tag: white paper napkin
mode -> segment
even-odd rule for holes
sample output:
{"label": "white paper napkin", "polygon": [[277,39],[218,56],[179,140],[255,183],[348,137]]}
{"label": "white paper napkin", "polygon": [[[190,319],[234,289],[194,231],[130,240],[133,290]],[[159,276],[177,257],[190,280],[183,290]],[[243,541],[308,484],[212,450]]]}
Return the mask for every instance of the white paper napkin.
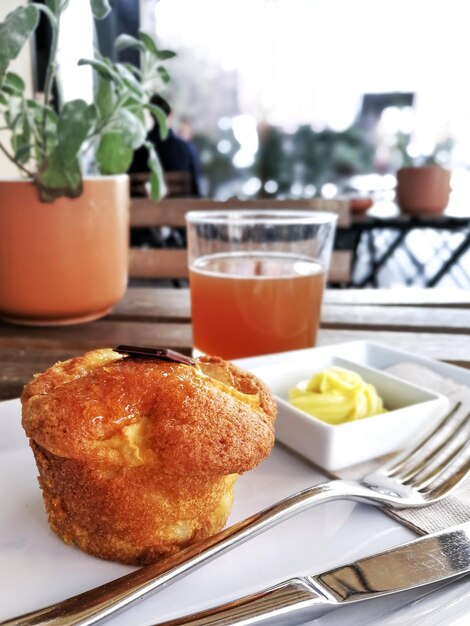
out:
{"label": "white paper napkin", "polygon": [[[470,520],[470,480],[467,479],[463,485],[454,493],[440,502],[419,509],[385,510],[391,516],[421,534],[431,533]],[[427,388],[447,396],[449,400],[450,407],[460,402],[461,406],[457,417],[463,417],[470,412],[470,388],[459,384],[452,380],[445,378],[428,368],[412,363],[399,363],[386,371],[400,378]],[[365,474],[367,470],[361,465],[338,472],[342,478],[356,478]]]}

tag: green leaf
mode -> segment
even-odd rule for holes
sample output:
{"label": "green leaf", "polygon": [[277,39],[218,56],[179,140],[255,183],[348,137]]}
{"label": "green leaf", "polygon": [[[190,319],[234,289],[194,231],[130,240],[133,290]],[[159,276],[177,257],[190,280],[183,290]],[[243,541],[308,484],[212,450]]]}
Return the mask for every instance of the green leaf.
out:
{"label": "green leaf", "polygon": [[0,93],[0,104],[3,105],[7,105],[8,103],[7,98],[6,100],[5,96]]}
{"label": "green leaf", "polygon": [[165,112],[159,107],[153,104],[149,103],[144,106],[153,114],[157,121],[159,126],[159,133],[162,140],[166,139],[168,132],[167,117]]}
{"label": "green leaf", "polygon": [[[47,142],[47,150],[49,154],[56,146],[58,142],[58,136],[57,132],[58,118],[54,111],[49,110],[46,114],[46,122],[45,135]],[[42,121],[38,121],[38,127],[42,129]]]}
{"label": "green leaf", "polygon": [[164,61],[175,57],[176,53],[172,51],[168,50],[159,50],[156,55],[157,57],[160,61]]}
{"label": "green leaf", "polygon": [[141,99],[131,95],[131,96],[126,97],[122,105],[124,109],[127,109],[137,117],[145,127],[146,125],[146,119],[144,113],[143,105]]}
{"label": "green leaf", "polygon": [[3,85],[2,88],[3,93],[10,96],[14,95],[18,95],[18,93],[10,87],[7,85]]}
{"label": "green leaf", "polygon": [[115,103],[115,97],[112,82],[99,76],[98,79],[98,87],[95,100],[96,104],[98,117],[101,119],[105,119],[110,117],[114,109]]}
{"label": "green leaf", "polygon": [[118,116],[117,125],[121,132],[124,143],[134,150],[138,148],[144,144],[147,134],[145,126],[139,118],[129,110],[124,108],[119,111]]}
{"label": "green leaf", "polygon": [[60,6],[60,0],[46,0],[46,4],[50,11],[54,13],[54,14],[58,14]]}
{"label": "green leaf", "polygon": [[140,69],[130,63],[123,63],[122,65],[138,79],[140,80],[142,75],[142,73]]}
{"label": "green leaf", "polygon": [[90,0],[90,4],[93,14],[96,19],[101,20],[105,18],[109,14],[111,10],[110,4],[109,4],[108,0]]}
{"label": "green leaf", "polygon": [[148,151],[148,162],[147,162],[150,172],[150,176],[149,180],[150,184],[150,195],[151,199],[158,201],[166,194],[167,190],[160,161],[154,147],[150,142],[146,142],[145,145]]}
{"label": "green leaf", "polygon": [[36,181],[39,185],[41,202],[51,202],[55,199],[62,196],[73,198],[80,196],[83,190],[82,177],[78,159],[65,163],[59,150],[58,146],[41,165],[36,176]]}
{"label": "green leaf", "polygon": [[89,65],[103,78],[109,80],[113,80],[120,79],[116,72],[113,71],[104,61],[96,60],[81,59],[77,62],[79,66]]}
{"label": "green leaf", "polygon": [[123,97],[122,103],[122,107],[132,109],[138,106],[138,107],[142,108],[144,106],[141,100],[137,95],[133,93],[129,93]]}
{"label": "green leaf", "polygon": [[114,45],[114,50],[117,52],[130,48],[136,48],[141,50],[145,50],[145,45],[141,41],[136,38],[126,34],[121,34],[116,38]]}
{"label": "green leaf", "polygon": [[[50,154],[57,144],[58,140],[57,126],[58,122],[58,116],[51,108],[32,100],[27,100],[26,103],[28,112],[28,116],[31,127],[35,129],[35,136],[40,136],[42,140],[41,143],[47,145],[47,152]],[[40,155],[38,152],[37,158],[40,159]],[[45,120],[45,129],[44,126],[44,118]]]}
{"label": "green leaf", "polygon": [[157,71],[160,77],[164,84],[167,84],[170,80],[170,76],[165,68],[161,66],[160,65],[157,69]]}
{"label": "green leaf", "polygon": [[96,114],[95,107],[89,105],[84,101],[80,99],[68,102],[63,107],[58,122],[57,133],[58,131],[58,149],[63,160],[67,164],[73,162],[76,158],[81,147],[92,127],[96,118]]}
{"label": "green leaf", "polygon": [[9,128],[13,129],[22,114],[22,100],[19,96],[14,96],[9,98],[8,103],[8,109],[5,113],[5,119]]}
{"label": "green leaf", "polygon": [[115,68],[123,82],[127,87],[128,89],[132,91],[140,97],[143,97],[145,94],[145,90],[139,80],[135,77],[133,73],[128,70],[126,66],[120,63],[116,63]]}
{"label": "green leaf", "polygon": [[133,156],[133,150],[124,141],[122,133],[114,131],[103,135],[100,142],[96,155],[97,162],[99,167],[100,173],[104,175],[110,175],[124,173],[128,172]]}
{"label": "green leaf", "polygon": [[21,163],[26,163],[30,157],[30,146],[31,132],[28,119],[26,115],[22,115],[15,126],[14,133],[12,137],[12,145],[14,152],[15,159]]}
{"label": "green leaf", "polygon": [[17,162],[22,164],[26,164],[29,160],[31,155],[31,145],[28,143],[24,144],[20,144],[15,151],[14,157]]}
{"label": "green leaf", "polygon": [[16,58],[38,24],[39,14],[37,7],[33,5],[26,7],[20,7],[8,14],[4,22],[0,23],[0,81],[5,73],[10,61]]}
{"label": "green leaf", "polygon": [[146,50],[152,54],[152,55],[157,56],[158,54],[158,49],[156,44],[152,37],[141,31],[139,33],[139,38],[140,40],[143,44]]}
{"label": "green leaf", "polygon": [[42,111],[46,108],[44,105],[37,101],[35,100],[29,99],[25,101],[27,106],[32,112],[37,112]]}
{"label": "green leaf", "polygon": [[28,109],[36,118],[42,122],[44,114],[46,115],[46,123],[53,124],[56,129],[57,125],[58,117],[53,109],[38,102],[33,100],[26,100],[26,104]]}
{"label": "green leaf", "polygon": [[8,93],[13,94],[20,95],[24,92],[25,88],[25,84],[23,80],[20,76],[16,74],[11,72],[7,72],[4,78],[2,86],[2,90]]}

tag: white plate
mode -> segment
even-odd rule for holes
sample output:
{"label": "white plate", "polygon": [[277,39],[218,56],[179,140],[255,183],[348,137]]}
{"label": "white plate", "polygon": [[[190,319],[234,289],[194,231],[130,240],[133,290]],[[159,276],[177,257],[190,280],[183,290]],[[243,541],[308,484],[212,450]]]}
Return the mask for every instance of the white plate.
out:
{"label": "white plate", "polygon": [[[334,502],[303,513],[290,519],[212,562],[170,587],[138,604],[107,622],[115,626],[144,626],[208,607],[260,589],[295,575],[318,573],[349,561],[415,538],[414,534],[375,508],[348,502]],[[66,545],[49,530],[37,482],[34,460],[20,425],[20,405],[18,400],[0,403],[0,620],[56,602],[124,574],[133,568],[92,557]],[[309,464],[282,447],[276,446],[268,460],[238,480],[234,507],[228,523],[233,523],[291,493],[324,480],[323,476]],[[317,620],[315,624],[337,626],[345,623],[364,624],[385,624],[395,609],[400,609],[394,624],[407,624],[405,617],[412,609],[409,604],[424,593],[420,590],[336,611]],[[443,607],[439,624],[457,624],[463,611],[470,610],[470,603],[464,591],[452,586],[439,591],[439,606]],[[424,361],[438,372],[465,384],[470,385],[470,373],[450,366]],[[392,351],[382,355],[375,353],[374,359],[381,357],[385,367],[393,364]],[[424,614],[436,599],[434,594],[431,600],[423,600],[418,613]],[[356,343],[357,355],[367,355],[367,346]],[[334,346],[334,353],[348,353],[348,346]],[[283,359],[281,355],[274,355],[273,360]],[[416,621],[416,603],[412,617]],[[260,357],[267,364],[270,357]]]}

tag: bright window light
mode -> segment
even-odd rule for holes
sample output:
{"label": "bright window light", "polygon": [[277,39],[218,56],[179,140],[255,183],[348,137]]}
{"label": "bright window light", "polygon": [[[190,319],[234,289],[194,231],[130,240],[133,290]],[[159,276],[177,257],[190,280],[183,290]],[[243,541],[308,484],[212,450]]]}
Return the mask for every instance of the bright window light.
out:
{"label": "bright window light", "polygon": [[93,76],[91,68],[87,66],[78,66],[79,59],[84,58],[92,59],[94,55],[93,44],[93,21],[89,3],[82,0],[71,0],[66,10],[61,17],[61,24],[58,53],[58,59],[59,71],[63,88],[63,97],[65,102],[76,99],[82,99],[88,102],[93,101]]}

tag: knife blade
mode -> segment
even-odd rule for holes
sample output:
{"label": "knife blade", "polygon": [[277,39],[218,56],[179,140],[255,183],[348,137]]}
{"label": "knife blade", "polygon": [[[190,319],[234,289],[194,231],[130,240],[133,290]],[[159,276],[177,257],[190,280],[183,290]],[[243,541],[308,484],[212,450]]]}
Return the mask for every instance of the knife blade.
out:
{"label": "knife blade", "polygon": [[317,618],[333,609],[370,599],[377,598],[441,581],[470,572],[470,521],[465,523],[418,539],[394,548],[378,553],[319,574],[302,576],[287,580],[264,590],[198,613],[159,623],[152,626],[226,626],[233,625],[244,626],[266,624],[273,626],[292,626]]}

